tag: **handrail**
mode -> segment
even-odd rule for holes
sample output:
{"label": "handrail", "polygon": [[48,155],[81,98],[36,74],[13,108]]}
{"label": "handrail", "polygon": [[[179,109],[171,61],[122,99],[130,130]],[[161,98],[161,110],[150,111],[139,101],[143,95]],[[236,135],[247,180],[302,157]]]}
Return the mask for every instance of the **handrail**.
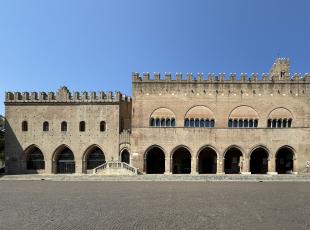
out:
{"label": "handrail", "polygon": [[95,174],[101,171],[105,170],[109,168],[114,169],[122,169],[122,168],[132,172],[135,174],[138,174],[138,169],[124,162],[114,161],[110,161],[105,163],[101,165],[100,165],[93,169],[93,174]]}

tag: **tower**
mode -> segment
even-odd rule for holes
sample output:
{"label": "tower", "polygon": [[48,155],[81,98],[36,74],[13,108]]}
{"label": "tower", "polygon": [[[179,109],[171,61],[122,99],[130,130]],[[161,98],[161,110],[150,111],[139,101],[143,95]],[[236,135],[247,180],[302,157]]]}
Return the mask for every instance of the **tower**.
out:
{"label": "tower", "polygon": [[275,62],[272,66],[270,70],[270,76],[272,79],[275,78],[279,80],[285,79],[284,78],[285,76],[289,76],[289,70],[290,66],[289,59],[287,58],[277,58]]}

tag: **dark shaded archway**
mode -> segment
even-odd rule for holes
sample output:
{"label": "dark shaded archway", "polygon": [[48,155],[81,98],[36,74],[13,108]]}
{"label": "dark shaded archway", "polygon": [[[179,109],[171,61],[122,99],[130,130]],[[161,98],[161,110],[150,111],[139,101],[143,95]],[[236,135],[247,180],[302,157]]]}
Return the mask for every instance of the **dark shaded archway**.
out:
{"label": "dark shaded archway", "polygon": [[286,147],[283,147],[279,149],[276,155],[276,172],[279,174],[291,174],[293,171],[293,164],[294,154],[292,150],[290,148]]}
{"label": "dark shaded archway", "polygon": [[185,148],[184,147],[180,147],[173,153],[172,160],[172,173],[175,174],[190,174],[191,172],[191,155],[189,151]]}
{"label": "dark shaded archway", "polygon": [[122,151],[121,154],[121,162],[126,162],[124,163],[130,164],[130,155],[127,149],[126,149]]}
{"label": "dark shaded archway", "polygon": [[227,151],[225,155],[224,168],[224,172],[227,174],[238,174],[241,172],[241,168],[240,166],[242,154],[240,150],[237,148],[233,147]]}
{"label": "dark shaded archway", "polygon": [[158,147],[154,147],[147,151],[146,156],[146,173],[149,174],[161,174],[165,173],[165,155],[163,151]]}
{"label": "dark shaded archway", "polygon": [[217,170],[217,155],[215,151],[211,148],[210,147],[206,147],[199,153],[198,160],[198,170],[199,174],[216,174]]}
{"label": "dark shaded archway", "polygon": [[56,173],[63,174],[68,174],[75,173],[75,162],[73,152],[68,148],[66,147],[56,155],[56,162],[57,168]]}
{"label": "dark shaded archway", "polygon": [[88,152],[87,157],[86,165],[87,170],[90,170],[95,168],[105,163],[105,156],[102,150],[98,147],[94,147]]}
{"label": "dark shaded archway", "polygon": [[268,153],[264,148],[260,147],[258,148],[257,148],[251,153],[250,160],[250,170],[251,174],[266,174],[268,171]]}
{"label": "dark shaded archway", "polygon": [[42,152],[39,148],[35,147],[34,147],[27,151],[27,170],[44,170],[45,168],[45,164],[44,157]]}

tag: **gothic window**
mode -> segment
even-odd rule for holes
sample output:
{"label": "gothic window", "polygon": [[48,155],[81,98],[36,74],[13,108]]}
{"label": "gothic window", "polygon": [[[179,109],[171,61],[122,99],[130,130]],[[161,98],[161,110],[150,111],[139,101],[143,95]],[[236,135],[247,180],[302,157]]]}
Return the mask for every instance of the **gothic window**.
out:
{"label": "gothic window", "polygon": [[101,121],[100,124],[100,132],[105,132],[106,130],[106,122],[105,121]]}
{"label": "gothic window", "polygon": [[67,130],[67,122],[65,121],[64,120],[61,124],[61,130],[62,132],[66,132]]}
{"label": "gothic window", "polygon": [[81,132],[85,132],[86,126],[86,125],[85,121],[81,121],[79,125],[79,131]]}
{"label": "gothic window", "polygon": [[27,121],[23,121],[22,124],[22,131],[26,132],[27,130],[28,132],[28,122]]}
{"label": "gothic window", "polygon": [[44,123],[43,121],[43,131],[45,132],[49,131],[49,122],[45,121]]}

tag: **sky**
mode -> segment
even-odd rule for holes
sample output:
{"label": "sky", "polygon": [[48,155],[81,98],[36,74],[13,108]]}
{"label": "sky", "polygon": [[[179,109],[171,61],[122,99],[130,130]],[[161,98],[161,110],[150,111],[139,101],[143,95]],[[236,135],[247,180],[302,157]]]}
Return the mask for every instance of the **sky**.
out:
{"label": "sky", "polygon": [[268,73],[276,57],[289,57],[291,62],[291,73],[310,73],[310,0],[304,0],[186,0],[158,0],[154,1],[136,0],[13,0],[0,0],[0,114],[4,114],[4,92],[9,91],[48,91],[57,91],[60,86],[66,86],[73,91],[120,91],[131,96],[131,72],[159,72],[206,73]]}

